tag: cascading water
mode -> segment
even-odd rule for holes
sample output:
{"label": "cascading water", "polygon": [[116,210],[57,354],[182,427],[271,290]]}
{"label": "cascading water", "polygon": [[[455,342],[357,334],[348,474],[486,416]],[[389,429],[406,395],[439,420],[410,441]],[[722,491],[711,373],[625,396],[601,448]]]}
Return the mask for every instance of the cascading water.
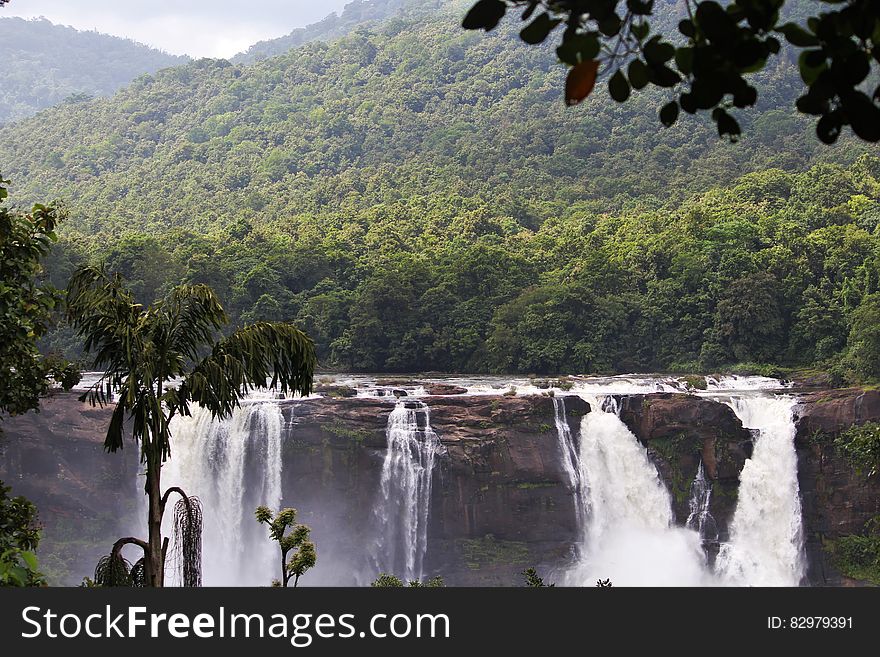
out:
{"label": "cascading water", "polygon": [[[400,402],[389,416],[387,427],[387,450],[383,465],[379,498],[374,511],[379,529],[379,536],[374,548],[373,561],[377,571],[396,575],[407,580],[418,580],[422,579],[430,512],[431,492],[435,459],[442,448],[438,437],[431,427],[429,407],[419,402]],[[419,422],[420,414],[424,421]]]}
{"label": "cascading water", "polygon": [[264,526],[257,524],[253,514],[257,506],[266,505],[277,512],[282,503],[281,478],[281,440],[284,421],[280,406],[273,402],[244,403],[228,420],[215,421],[210,412],[200,407],[194,407],[192,417],[174,419],[172,426],[172,457],[163,469],[163,487],[180,486],[190,495],[200,497],[204,511],[203,568],[205,585],[268,586],[279,574],[277,546],[272,543]]}
{"label": "cascading water", "polygon": [[[718,547],[718,529],[710,512],[712,489],[701,462],[691,487],[690,511],[684,527],[676,527],[670,497],[644,447],[619,418],[612,394],[621,386],[625,394],[660,386],[674,388],[668,381],[579,381],[574,388],[593,408],[582,420],[579,435],[568,424],[564,396],[557,390],[553,400],[561,475],[574,496],[580,535],[576,563],[559,583],[593,586],[598,579],[610,578],[615,585],[698,585],[720,583],[739,585],[797,585],[804,572],[792,411],[795,399],[772,396],[765,381],[748,379],[708,381],[709,389],[697,394],[730,404],[745,426],[756,430],[756,446],[742,473],[738,504],[730,529],[730,542]],[[163,487],[177,486],[202,499],[205,514],[204,579],[205,585],[266,585],[277,576],[278,550],[252,516],[257,505],[281,508],[281,450],[284,421],[278,402],[251,400],[226,421],[216,422],[203,409],[193,408],[193,417],[174,419],[173,456],[163,471]],[[423,579],[434,469],[442,446],[430,423],[429,408],[411,397],[399,400],[387,422],[387,447],[373,517],[380,537],[368,546],[368,568],[357,558],[358,582],[386,571],[408,579]]]}
{"label": "cascading water", "polygon": [[685,524],[687,528],[697,532],[709,557],[711,548],[716,545],[719,537],[716,522],[710,511],[710,507],[712,492],[712,487],[706,478],[703,463],[701,459],[698,469],[697,474],[691,486],[691,496],[689,502],[689,515]]}
{"label": "cascading water", "polygon": [[797,400],[789,396],[773,397],[754,395],[729,399],[728,403],[746,427],[759,431],[751,459],[747,460],[740,475],[739,497],[731,526],[731,541],[720,548],[716,569],[725,581],[735,585],[770,586],[798,586],[804,574],[802,520],[794,439],[796,431],[793,411]]}
{"label": "cascading water", "polygon": [[579,456],[580,477],[587,516],[579,562],[566,576],[568,584],[592,586],[597,580],[610,578],[614,585],[700,585],[706,579],[704,561],[698,533],[687,529],[674,527],[670,497],[646,451],[616,414],[616,405],[605,403],[594,397],[585,397],[592,409],[582,420]]}
{"label": "cascading water", "polygon": [[557,433],[561,464],[567,480],[567,485],[572,493],[575,512],[575,521],[578,532],[582,532],[586,521],[586,511],[584,503],[583,487],[578,449],[567,418],[564,397],[555,394],[552,398],[554,409],[554,417]]}
{"label": "cascading water", "polygon": [[566,411],[564,398],[560,396],[553,396],[554,417],[559,443],[559,448],[561,456],[561,463],[571,490],[576,491],[580,490],[580,475],[578,449],[573,438],[572,432],[566,416]]}

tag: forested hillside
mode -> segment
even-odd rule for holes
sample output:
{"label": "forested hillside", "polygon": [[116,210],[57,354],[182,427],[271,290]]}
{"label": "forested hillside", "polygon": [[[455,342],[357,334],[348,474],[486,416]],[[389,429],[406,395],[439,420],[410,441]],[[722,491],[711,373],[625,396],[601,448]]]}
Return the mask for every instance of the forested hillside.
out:
{"label": "forested hillside", "polygon": [[[0,131],[0,162],[18,203],[60,196],[71,210],[51,266],[53,279],[61,285],[77,262],[103,260],[130,279],[144,301],[181,281],[208,282],[218,290],[236,321],[292,318],[316,339],[323,365],[350,369],[569,372],[714,368],[745,361],[798,365],[836,362],[841,375],[870,377],[864,355],[873,343],[864,335],[879,312],[880,240],[880,165],[875,148],[847,138],[832,149],[818,143],[809,124],[791,111],[798,86],[796,67],[785,61],[761,78],[758,110],[739,114],[746,137],[737,145],[719,140],[711,123],[692,119],[663,131],[655,115],[664,97],[642,93],[621,106],[599,93],[578,109],[565,109],[561,97],[564,73],[550,52],[522,46],[510,25],[487,36],[461,31],[459,14],[447,11],[417,19],[394,19],[330,43],[315,43],[245,67],[207,59],[141,78],[112,98],[59,107]],[[49,346],[70,347],[62,330]]]}
{"label": "forested hillside", "polygon": [[44,19],[36,20],[2,17],[0,21],[0,40],[4,61],[0,69],[0,124],[26,117],[67,99],[73,102],[83,101],[83,97],[109,95],[144,73],[152,73],[162,68],[183,64],[188,58],[170,55],[129,40],[92,32],[84,32],[52,23]]}
{"label": "forested hillside", "polygon": [[450,2],[450,0],[353,0],[338,14],[332,14],[318,22],[295,30],[285,36],[256,43],[245,52],[238,54],[230,60],[234,63],[243,64],[250,63],[283,54],[292,49],[317,40],[327,41],[344,36],[358,27],[372,27],[376,23],[397,15],[405,11],[426,13]]}

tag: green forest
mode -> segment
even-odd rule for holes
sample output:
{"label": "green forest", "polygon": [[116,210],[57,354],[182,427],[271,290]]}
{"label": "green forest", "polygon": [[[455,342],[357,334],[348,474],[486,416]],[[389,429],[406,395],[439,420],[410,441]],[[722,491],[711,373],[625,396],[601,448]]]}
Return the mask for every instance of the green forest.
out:
{"label": "green forest", "polygon": [[[873,380],[880,346],[876,320],[880,315],[880,152],[847,135],[831,148],[817,142],[809,120],[790,110],[801,80],[790,58],[757,76],[759,107],[738,113],[745,137],[736,145],[718,138],[712,122],[688,116],[666,131],[656,123],[663,92],[641,92],[622,106],[600,94],[575,109],[565,108],[561,94],[565,73],[550,50],[520,44],[513,23],[486,35],[461,31],[459,10],[362,26],[335,43],[314,42],[281,56],[244,66],[204,59],[140,78],[111,98],[63,105],[0,130],[0,161],[16,204],[60,198],[69,214],[47,264],[49,279],[62,288],[78,265],[104,263],[127,278],[137,299],[156,299],[180,283],[207,283],[217,291],[235,326],[257,321],[293,320],[315,340],[321,367],[347,370],[560,373],[720,370],[739,365],[830,369],[837,380]],[[78,343],[62,323],[44,341],[45,350],[76,358]]]}
{"label": "green forest", "polygon": [[295,29],[290,33],[282,37],[260,41],[230,59],[235,64],[251,63],[284,54],[291,50],[313,41],[330,41],[346,35],[358,27],[370,26],[400,15],[414,15],[423,16],[449,3],[449,0],[357,0],[345,5],[341,11],[329,15],[317,22],[305,27]]}
{"label": "green forest", "polygon": [[3,46],[4,63],[0,69],[0,124],[20,119],[62,102],[81,102],[92,96],[103,96],[111,94],[142,74],[185,63],[189,58],[166,54],[130,40],[92,32],[82,32],[69,27],[53,24],[46,19],[26,20],[20,18],[2,17],[0,21],[0,42]]}

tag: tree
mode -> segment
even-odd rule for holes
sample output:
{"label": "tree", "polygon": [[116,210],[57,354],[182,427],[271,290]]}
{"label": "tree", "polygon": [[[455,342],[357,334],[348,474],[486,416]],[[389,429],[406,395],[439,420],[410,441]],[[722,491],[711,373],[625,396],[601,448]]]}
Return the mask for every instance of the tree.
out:
{"label": "tree", "polygon": [[848,366],[863,380],[875,380],[880,378],[880,294],[873,294],[863,300],[861,304],[852,312],[850,330],[848,341]]}
{"label": "tree", "polygon": [[880,470],[880,424],[872,422],[861,425],[854,425],[839,434],[834,443],[835,447],[852,463],[860,474],[864,474],[869,478],[875,476]]}
{"label": "tree", "polygon": [[[756,105],[758,90],[748,82],[747,75],[768,67],[772,58],[799,51],[797,59],[805,91],[795,104],[800,112],[820,117],[815,128],[820,139],[827,144],[835,142],[847,124],[859,138],[872,142],[880,141],[880,87],[866,88],[878,81],[870,75],[880,61],[880,5],[874,0],[821,0],[823,11],[807,17],[805,25],[783,20],[783,9],[799,6],[795,0],[735,0],[724,5],[712,0],[685,0],[685,12],[674,34],[653,29],[651,21],[663,23],[664,16],[676,11],[668,3],[642,0],[479,0],[463,19],[464,28],[493,30],[509,9],[523,9],[522,20],[531,22],[519,33],[525,43],[543,43],[556,28],[565,25],[557,54],[560,60],[571,67],[566,86],[565,101],[572,106],[589,97],[599,77],[607,78],[608,92],[615,101],[624,102],[636,91],[651,85],[669,90],[670,99],[659,111],[660,122],[669,127],[677,120],[681,109],[691,114],[709,110],[720,134],[736,141],[742,130],[730,111]],[[790,44],[784,50],[782,38]]]}
{"label": "tree", "polygon": [[441,576],[436,576],[424,582],[417,580],[412,580],[406,583],[401,579],[394,575],[382,573],[371,583],[371,587],[378,588],[402,588],[406,587],[413,588],[439,588],[445,586]]}
{"label": "tree", "polygon": [[38,572],[35,551],[39,542],[40,534],[37,522],[37,511],[35,506],[22,496],[10,498],[8,494],[11,490],[0,481],[0,586],[37,586],[45,583],[42,575]]}
{"label": "tree", "polygon": [[290,508],[284,509],[274,516],[272,511],[263,505],[256,509],[255,514],[258,522],[268,524],[270,537],[279,544],[281,555],[281,563],[282,581],[273,581],[273,586],[280,586],[287,588],[291,579],[293,579],[293,586],[296,587],[301,576],[316,564],[317,558],[315,544],[309,540],[311,530],[308,526],[296,523],[297,510]]}
{"label": "tree", "polygon": [[[64,381],[65,388],[69,389],[78,382],[78,375],[68,363],[43,359],[37,347],[37,342],[48,330],[59,295],[53,286],[40,282],[43,271],[42,261],[57,238],[55,230],[63,215],[58,207],[36,204],[27,214],[0,205],[0,364],[0,412],[19,414],[36,409],[39,404],[39,398],[47,393],[51,376]],[[0,178],[0,204],[9,196],[5,186],[9,182]]]}
{"label": "tree", "polygon": [[[93,404],[106,404],[116,393],[116,404],[105,439],[105,450],[112,453],[122,449],[127,421],[146,472],[145,492],[149,499],[147,540],[131,537],[119,539],[95,576],[99,583],[106,583],[99,574],[127,572],[121,550],[128,544],[142,549],[145,557],[135,564],[135,584],[143,573],[144,584],[163,587],[168,540],[161,536],[161,523],[172,493],[181,496],[174,510],[181,576],[186,586],[200,585],[200,509],[197,500],[178,488],[161,489],[161,467],[171,454],[170,420],[176,415],[189,416],[191,404],[200,404],[218,418],[229,417],[249,390],[265,387],[309,395],[316,361],[313,341],[292,325],[284,323],[260,323],[237,330],[225,339],[215,340],[215,333],[229,321],[213,290],[203,285],[181,285],[147,308],[136,303],[119,275],[109,275],[103,268],[85,267],[76,271],[67,288],[67,315],[74,329],[85,341],[85,349],[95,353],[95,367],[103,371],[101,379],[81,398]],[[112,581],[127,579],[112,574]]]}
{"label": "tree", "polygon": [[522,572],[522,574],[525,580],[525,586],[538,588],[545,587],[555,587],[555,584],[545,584],[543,578],[539,576],[537,570],[531,567]]}

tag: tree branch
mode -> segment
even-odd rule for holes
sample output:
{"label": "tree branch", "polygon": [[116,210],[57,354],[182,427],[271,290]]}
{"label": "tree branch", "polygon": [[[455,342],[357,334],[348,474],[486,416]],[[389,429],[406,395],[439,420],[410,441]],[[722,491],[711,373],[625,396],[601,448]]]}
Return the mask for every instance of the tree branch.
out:
{"label": "tree branch", "polygon": [[192,511],[188,495],[180,487],[169,487],[166,491],[161,500],[161,508],[163,515],[170,496],[173,493],[178,493],[182,497],[187,508],[187,512],[191,515]]}
{"label": "tree branch", "polygon": [[135,545],[141,548],[145,554],[145,558],[149,551],[149,545],[143,540],[133,537],[124,537],[126,538],[121,538],[115,542],[111,551],[111,555],[115,558],[118,557],[125,545]]}

